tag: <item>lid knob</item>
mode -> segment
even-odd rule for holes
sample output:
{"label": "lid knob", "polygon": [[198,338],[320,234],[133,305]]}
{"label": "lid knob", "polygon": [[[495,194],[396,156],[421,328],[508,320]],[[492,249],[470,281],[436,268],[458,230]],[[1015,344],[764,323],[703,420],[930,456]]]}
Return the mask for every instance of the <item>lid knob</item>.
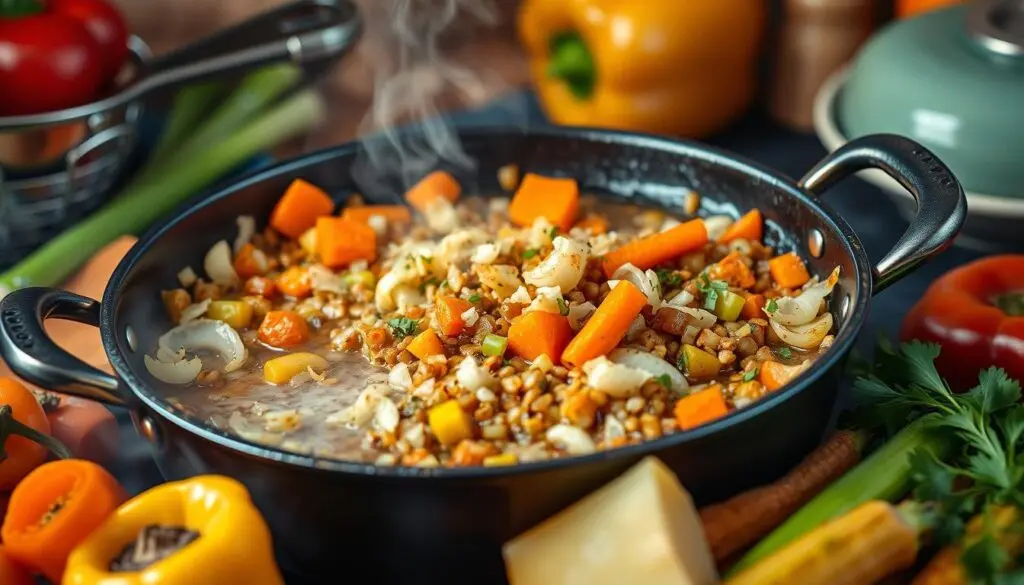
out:
{"label": "lid knob", "polygon": [[1024,0],[978,0],[967,16],[967,29],[971,37],[986,50],[999,55],[1010,57],[1024,57]]}

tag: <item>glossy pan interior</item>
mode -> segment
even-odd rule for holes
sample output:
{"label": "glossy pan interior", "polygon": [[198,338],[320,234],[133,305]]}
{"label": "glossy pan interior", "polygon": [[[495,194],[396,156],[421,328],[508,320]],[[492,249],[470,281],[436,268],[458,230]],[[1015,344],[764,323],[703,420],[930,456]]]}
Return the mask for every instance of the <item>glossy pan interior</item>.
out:
{"label": "glossy pan interior", "polygon": [[[157,337],[172,326],[160,305],[160,291],[175,285],[177,272],[186,265],[199,266],[212,243],[235,237],[237,215],[253,215],[261,225],[289,182],[301,176],[342,199],[355,190],[351,169],[360,147],[354,144],[323,151],[262,171],[198,199],[144,235],[117,268],[101,304],[59,290],[29,289],[10,294],[0,305],[0,351],[15,371],[39,384],[130,407],[140,432],[153,442],[158,464],[169,478],[220,472],[244,480],[270,522],[284,566],[317,578],[331,574],[332,567],[371,565],[383,582],[403,582],[410,577],[472,583],[501,582],[499,544],[604,483],[646,454],[655,454],[672,467],[699,502],[707,502],[780,475],[818,443],[834,408],[841,365],[865,319],[871,295],[949,244],[963,222],[966,206],[960,186],[941,163],[916,143],[894,136],[873,136],[854,141],[819,164],[799,185],[775,172],[701,145],[610,131],[555,129],[529,131],[473,128],[459,133],[464,149],[477,163],[472,173],[455,171],[468,193],[498,195],[497,169],[512,162],[524,171],[575,177],[584,191],[659,205],[679,213],[683,195],[692,188],[702,195],[702,213],[738,213],[757,206],[765,214],[767,243],[799,252],[819,276],[841,266],[841,278],[830,303],[840,331],[831,350],[789,387],[710,425],[643,444],[582,457],[501,468],[385,468],[303,456],[250,443],[173,412],[162,399],[162,391],[143,365],[142,356],[154,349]],[[912,191],[921,203],[918,216],[892,252],[873,269],[851,227],[815,199],[835,181],[865,167],[883,168]],[[47,316],[97,324],[117,378],[88,369],[47,340],[40,323]],[[369,199],[392,198],[403,186],[393,183],[389,190],[362,193]]]}

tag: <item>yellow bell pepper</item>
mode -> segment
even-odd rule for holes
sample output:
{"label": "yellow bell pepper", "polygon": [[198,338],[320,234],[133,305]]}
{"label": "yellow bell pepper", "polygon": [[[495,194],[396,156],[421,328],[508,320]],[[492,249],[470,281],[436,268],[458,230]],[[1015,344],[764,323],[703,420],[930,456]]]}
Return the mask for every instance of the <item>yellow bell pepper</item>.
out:
{"label": "yellow bell pepper", "polygon": [[566,125],[593,126],[700,138],[715,133],[746,111],[755,96],[757,63],[766,11],[763,0],[696,1],[682,0],[523,0],[518,17],[519,34],[531,61],[531,77],[543,108],[553,122]]}
{"label": "yellow bell pepper", "polygon": [[[269,530],[243,485],[232,479],[220,476],[200,476],[187,480],[164,484],[148,491],[127,502],[70,554],[62,585],[224,585],[230,583],[243,583],[247,585],[284,585],[284,581],[275,563]],[[111,571],[111,564],[142,531],[152,525],[184,528],[198,533],[198,538],[178,550],[138,571]]]}

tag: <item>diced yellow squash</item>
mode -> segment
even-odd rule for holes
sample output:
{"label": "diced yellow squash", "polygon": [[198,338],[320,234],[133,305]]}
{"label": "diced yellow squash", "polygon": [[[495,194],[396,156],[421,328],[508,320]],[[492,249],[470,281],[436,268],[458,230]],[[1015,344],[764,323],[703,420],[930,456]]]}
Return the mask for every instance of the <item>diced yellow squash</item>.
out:
{"label": "diced yellow squash", "polygon": [[409,344],[406,349],[420,360],[423,360],[431,356],[444,354],[443,345],[436,333],[431,329],[428,328],[416,336]]}
{"label": "diced yellow squash", "polygon": [[317,231],[315,226],[310,228],[301,235],[298,241],[303,250],[309,255],[311,256],[315,254],[317,249]]}
{"label": "diced yellow squash", "polygon": [[471,439],[473,435],[473,424],[468,414],[463,410],[458,401],[452,399],[432,407],[428,412],[428,423],[432,432],[441,443],[447,446],[453,446],[466,439]]}
{"label": "diced yellow squash", "polygon": [[690,496],[669,469],[655,457],[647,457],[615,480],[553,517],[505,544],[503,551],[509,585],[547,585],[577,583],[593,585],[714,585],[719,582],[714,562],[704,535],[701,521]]}
{"label": "diced yellow squash", "polygon": [[219,301],[211,301],[206,316],[211,319],[223,321],[234,328],[239,329],[249,326],[253,317],[253,307],[244,301],[217,300]]}
{"label": "diced yellow squash", "polygon": [[288,382],[297,375],[311,368],[315,371],[321,372],[327,369],[329,364],[325,358],[309,352],[297,352],[268,360],[264,366],[264,377],[267,382],[274,384],[283,384]]}
{"label": "diced yellow squash", "polygon": [[485,457],[482,464],[486,467],[492,467],[513,465],[518,462],[517,456],[513,453],[502,453],[502,454]]}
{"label": "diced yellow squash", "polygon": [[684,373],[689,377],[695,379],[708,379],[718,375],[721,365],[716,356],[690,344],[686,344],[683,348],[683,365]]}

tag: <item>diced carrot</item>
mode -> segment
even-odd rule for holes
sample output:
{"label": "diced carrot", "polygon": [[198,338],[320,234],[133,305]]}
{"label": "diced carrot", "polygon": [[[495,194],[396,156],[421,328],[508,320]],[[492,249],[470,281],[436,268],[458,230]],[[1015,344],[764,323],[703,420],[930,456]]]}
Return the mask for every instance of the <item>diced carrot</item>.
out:
{"label": "diced carrot", "polygon": [[532,311],[521,316],[513,321],[509,329],[508,340],[508,348],[517,355],[528,360],[534,360],[543,354],[554,359],[562,353],[572,336],[572,329],[566,317],[558,314],[540,311]]}
{"label": "diced carrot", "polygon": [[364,206],[347,207],[343,211],[341,217],[346,220],[355,221],[362,223],[367,223],[371,217],[378,216],[385,218],[390,222],[399,223],[410,223],[412,219],[411,213],[408,207],[401,205],[368,205]]}
{"label": "diced carrot", "polygon": [[753,286],[756,281],[755,277],[751,269],[747,266],[739,252],[733,251],[724,258],[709,268],[709,275],[712,280],[723,280],[733,286],[746,289]]}
{"label": "diced carrot", "polygon": [[296,179],[290,185],[271,213],[269,224],[275,230],[293,239],[299,238],[306,230],[314,226],[319,217],[330,215],[334,207],[334,203],[330,197],[319,188],[301,179]]}
{"label": "diced carrot", "polygon": [[406,202],[421,212],[425,212],[436,199],[443,198],[453,203],[457,202],[461,194],[461,186],[458,182],[450,173],[438,170],[431,173],[426,176],[406,192],[405,197]]}
{"label": "diced carrot", "polygon": [[610,278],[618,268],[629,262],[643,271],[684,254],[701,248],[709,240],[704,220],[696,219],[681,224],[666,231],[650,235],[623,245],[605,255],[603,266],[606,276]]}
{"label": "diced carrot", "polygon": [[588,215],[578,222],[574,227],[585,230],[589,230],[592,235],[599,235],[607,233],[609,226],[609,222],[604,217],[597,215]]}
{"label": "diced carrot", "polygon": [[239,277],[243,279],[262,275],[267,269],[267,260],[265,254],[250,243],[246,243],[239,251],[236,255],[233,262],[234,268]]}
{"label": "diced carrot", "polygon": [[773,278],[778,285],[783,288],[793,288],[800,287],[811,278],[802,259],[794,253],[791,252],[786,254],[781,255],[769,260],[769,269]]}
{"label": "diced carrot", "polygon": [[764,295],[758,294],[751,294],[746,296],[743,308],[741,311],[741,317],[745,319],[764,318],[763,308],[766,303],[766,299]]}
{"label": "diced carrot", "polygon": [[416,336],[409,344],[406,349],[420,360],[423,360],[431,356],[444,354],[443,344],[437,335],[433,330],[428,328]]}
{"label": "diced carrot", "polygon": [[269,311],[264,318],[258,330],[258,339],[271,346],[281,348],[298,345],[308,340],[310,336],[309,324],[296,312],[284,310]]}
{"label": "diced carrot", "polygon": [[266,277],[256,276],[246,280],[244,287],[245,294],[263,297],[268,299],[273,297],[278,291],[274,280]]}
{"label": "diced carrot", "polygon": [[330,268],[342,268],[358,260],[375,261],[377,256],[377,239],[376,232],[366,224],[341,218],[331,217],[321,217],[316,221],[317,235],[317,250],[321,263]]}
{"label": "diced carrot", "polygon": [[312,291],[312,279],[309,273],[305,268],[297,266],[292,266],[287,269],[276,278],[276,288],[285,294],[299,299],[304,298],[310,295]]}
{"label": "diced carrot", "polygon": [[678,399],[674,408],[675,418],[680,429],[691,429],[702,425],[728,414],[728,408],[720,385],[716,384]]}
{"label": "diced carrot", "polygon": [[571,178],[556,178],[526,173],[508,208],[509,217],[514,224],[524,227],[532,226],[536,219],[543,217],[563,231],[569,231],[576,219],[579,207],[579,190],[576,181]]}
{"label": "diced carrot", "polygon": [[756,207],[741,217],[727,228],[717,240],[721,243],[727,243],[737,239],[745,239],[751,241],[760,241],[763,236],[763,220],[761,212]]}
{"label": "diced carrot", "polygon": [[447,336],[456,336],[462,333],[465,329],[466,325],[462,317],[463,313],[472,308],[472,304],[465,300],[456,297],[446,296],[438,296],[435,300],[435,314],[440,332]]}
{"label": "diced carrot", "polygon": [[773,392],[784,386],[808,368],[810,363],[809,361],[796,365],[788,365],[770,360],[762,363],[760,367],[759,379],[768,392]]}
{"label": "diced carrot", "polygon": [[628,331],[637,316],[647,304],[648,299],[636,286],[624,279],[608,294],[584,326],[571,341],[561,356],[561,361],[569,367],[581,366],[588,361],[606,354],[616,347]]}

